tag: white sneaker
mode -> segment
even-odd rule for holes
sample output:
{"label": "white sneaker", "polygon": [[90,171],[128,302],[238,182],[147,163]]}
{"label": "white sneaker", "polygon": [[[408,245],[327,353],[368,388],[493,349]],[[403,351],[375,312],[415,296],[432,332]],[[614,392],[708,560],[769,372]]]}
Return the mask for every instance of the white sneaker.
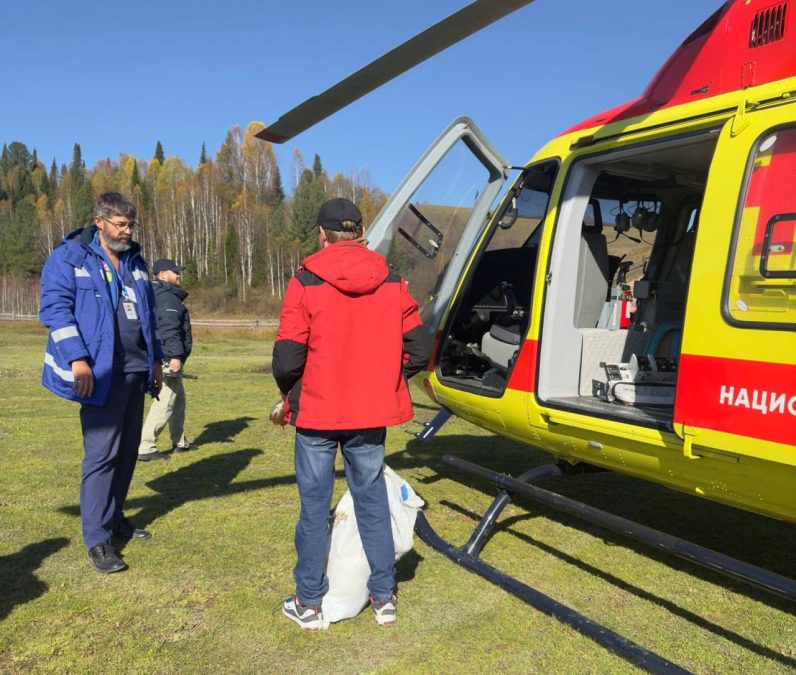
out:
{"label": "white sneaker", "polygon": [[282,610],[285,617],[296,623],[303,629],[309,631],[317,631],[323,629],[323,621],[322,610],[320,606],[311,607],[301,605],[297,595],[294,594],[285,599]]}
{"label": "white sneaker", "polygon": [[393,594],[388,600],[383,602],[378,600],[371,596],[369,601],[374,612],[377,623],[382,626],[391,626],[395,624],[397,617],[397,598]]}

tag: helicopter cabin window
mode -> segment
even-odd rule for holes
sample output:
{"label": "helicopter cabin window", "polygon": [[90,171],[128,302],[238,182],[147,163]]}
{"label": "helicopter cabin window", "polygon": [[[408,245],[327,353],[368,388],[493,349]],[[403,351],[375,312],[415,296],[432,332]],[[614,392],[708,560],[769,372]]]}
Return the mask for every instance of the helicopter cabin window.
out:
{"label": "helicopter cabin window", "polygon": [[527,168],[507,194],[478,251],[446,329],[446,335],[439,358],[439,374],[448,385],[476,389],[487,395],[500,395],[504,390],[529,326],[535,273],[542,228],[558,166],[558,162],[547,162]]}
{"label": "helicopter cabin window", "polygon": [[796,128],[783,128],[764,134],[756,143],[751,155],[741,206],[736,218],[733,249],[725,291],[725,310],[733,322],[744,325],[765,325],[792,329],[796,324],[796,163]]}
{"label": "helicopter cabin window", "polygon": [[665,427],[671,423],[689,279],[701,204],[717,136],[714,131],[640,147],[602,153],[576,161],[569,172],[554,232],[542,326],[537,387],[539,397],[548,404],[606,418],[631,419],[636,423]]}
{"label": "helicopter cabin window", "polygon": [[386,256],[389,265],[406,279],[411,293],[419,304],[421,311],[430,307],[448,264],[455,252],[480,191],[489,178],[489,171],[466,146],[460,139],[452,147],[396,216],[396,232]]}

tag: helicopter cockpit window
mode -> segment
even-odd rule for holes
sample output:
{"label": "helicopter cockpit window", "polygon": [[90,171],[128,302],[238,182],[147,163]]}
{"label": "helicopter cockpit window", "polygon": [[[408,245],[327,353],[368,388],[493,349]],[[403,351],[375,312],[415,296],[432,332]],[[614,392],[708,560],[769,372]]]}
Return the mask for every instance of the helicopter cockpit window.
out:
{"label": "helicopter cockpit window", "polygon": [[410,290],[422,309],[430,303],[448,264],[455,251],[481,190],[489,177],[489,172],[460,139],[452,147],[396,217],[396,232],[387,255],[388,264],[408,281]]}
{"label": "helicopter cockpit window", "polygon": [[556,165],[546,164],[531,168],[510,192],[503,207],[503,212],[497,220],[497,225],[492,234],[486,249],[488,251],[521,247],[538,246],[541,232],[539,226],[547,212],[552,184],[557,169]]}
{"label": "helicopter cockpit window", "polygon": [[451,385],[473,387],[496,396],[504,391],[522,345],[529,325],[539,246],[558,165],[556,160],[529,167],[505,196],[485,241],[472,264],[462,295],[448,326],[446,342],[439,359],[440,373]]}

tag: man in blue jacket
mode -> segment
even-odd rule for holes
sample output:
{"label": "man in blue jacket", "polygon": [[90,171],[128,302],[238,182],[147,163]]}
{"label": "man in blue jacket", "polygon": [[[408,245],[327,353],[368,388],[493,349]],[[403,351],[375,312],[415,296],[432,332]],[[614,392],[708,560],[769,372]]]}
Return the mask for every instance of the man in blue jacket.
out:
{"label": "man in blue jacket", "polygon": [[136,227],[136,208],[117,193],[104,193],[95,204],[93,225],[71,232],[51,254],[43,267],[40,320],[49,330],[42,380],[43,385],[55,394],[81,403],[80,415],[84,450],[80,495],[82,531],[89,558],[99,572],[114,573],[127,568],[114,547],[111,537],[149,539],[151,533],[133,526],[124,515],[123,507],[135,467],[142,426],[145,391],[156,397],[162,384],[161,360],[164,356],[155,332],[154,301],[145,261],[132,237]]}

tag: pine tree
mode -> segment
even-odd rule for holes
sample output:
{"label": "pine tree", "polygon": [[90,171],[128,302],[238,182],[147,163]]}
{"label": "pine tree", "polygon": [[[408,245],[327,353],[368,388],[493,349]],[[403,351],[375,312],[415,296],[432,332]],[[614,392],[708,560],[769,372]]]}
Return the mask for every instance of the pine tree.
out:
{"label": "pine tree", "polygon": [[52,190],[56,189],[59,183],[58,178],[58,171],[56,162],[54,157],[50,168],[49,181]]}
{"label": "pine tree", "polygon": [[278,165],[275,164],[273,168],[274,169],[271,178],[271,183],[269,187],[269,198],[268,203],[273,206],[278,206],[282,204],[285,198],[284,190],[282,185],[281,174]]}
{"label": "pine tree", "polygon": [[11,167],[11,163],[8,148],[4,142],[1,155],[0,156],[0,171],[4,174],[8,173]]}
{"label": "pine tree", "polygon": [[8,146],[7,152],[8,160],[10,163],[10,167],[19,167],[24,171],[29,172],[32,167],[31,156],[25,144],[15,141]]}
{"label": "pine tree", "polygon": [[239,272],[239,252],[237,236],[233,227],[228,227],[224,241],[224,259],[226,278],[228,288],[237,289]]}
{"label": "pine tree", "polygon": [[130,182],[133,189],[142,183],[141,179],[137,161],[133,161],[132,169],[131,174],[131,178]]}
{"label": "pine tree", "polygon": [[71,227],[75,229],[88,226],[91,222],[93,217],[93,199],[91,185],[89,181],[83,181],[74,194],[72,209]]}
{"label": "pine tree", "polygon": [[52,192],[52,188],[50,184],[47,172],[41,167],[36,170],[39,176],[39,182],[37,188],[39,193],[47,196],[48,198],[51,197]]}
{"label": "pine tree", "polygon": [[36,244],[35,235],[37,228],[37,219],[34,205],[29,200],[23,200],[10,214],[3,216],[0,220],[0,273],[12,274],[26,277],[34,275],[38,271],[41,261]]}
{"label": "pine tree", "polygon": [[165,157],[162,145],[158,139],[156,146],[154,157],[161,166],[165,162]]}
{"label": "pine tree", "polygon": [[82,156],[81,146],[75,142],[73,150],[73,158],[68,170],[67,175],[72,187],[78,187],[84,182],[84,173],[85,165]]}
{"label": "pine tree", "polygon": [[292,236],[298,245],[301,255],[305,256],[315,251],[317,247],[317,213],[325,198],[323,187],[318,179],[310,169],[304,169],[293,197],[293,215]]}
{"label": "pine tree", "polygon": [[201,165],[206,164],[208,160],[206,150],[206,145],[203,141],[202,145],[199,163]]}
{"label": "pine tree", "polygon": [[320,158],[318,154],[315,154],[313,164],[313,173],[316,179],[320,179],[323,173],[323,170]]}

